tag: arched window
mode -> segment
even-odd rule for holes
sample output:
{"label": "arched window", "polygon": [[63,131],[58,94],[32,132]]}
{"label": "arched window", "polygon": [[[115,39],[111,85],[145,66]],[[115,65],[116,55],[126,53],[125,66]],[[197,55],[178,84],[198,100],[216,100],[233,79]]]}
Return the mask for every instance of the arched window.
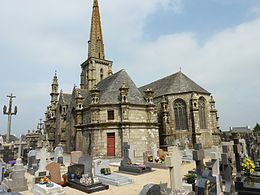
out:
{"label": "arched window", "polygon": [[188,129],[187,116],[186,104],[183,100],[179,99],[178,99],[174,102],[174,106],[175,122],[175,129],[178,130],[186,130]]}
{"label": "arched window", "polygon": [[205,129],[207,128],[206,119],[206,102],[205,98],[201,97],[200,97],[198,102],[199,106],[198,104],[199,110],[199,117],[200,125],[200,129]]}

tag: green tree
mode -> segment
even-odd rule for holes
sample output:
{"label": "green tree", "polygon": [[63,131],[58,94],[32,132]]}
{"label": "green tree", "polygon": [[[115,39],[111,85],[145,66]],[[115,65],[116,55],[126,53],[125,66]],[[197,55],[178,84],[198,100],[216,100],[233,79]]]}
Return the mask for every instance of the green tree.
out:
{"label": "green tree", "polygon": [[259,132],[260,130],[260,126],[257,122],[256,125],[253,130],[255,132]]}

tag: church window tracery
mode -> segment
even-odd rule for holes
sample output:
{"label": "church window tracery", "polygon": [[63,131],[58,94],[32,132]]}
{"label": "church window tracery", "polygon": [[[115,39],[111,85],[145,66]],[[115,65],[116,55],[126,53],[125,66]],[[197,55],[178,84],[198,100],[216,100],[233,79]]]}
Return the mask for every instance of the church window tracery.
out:
{"label": "church window tracery", "polygon": [[200,125],[200,129],[205,129],[207,128],[206,119],[206,101],[204,97],[200,97],[198,102],[199,106],[199,117]]}
{"label": "church window tracery", "polygon": [[181,99],[177,99],[174,103],[174,107],[175,123],[175,129],[178,130],[186,130],[188,129],[187,116],[186,103]]}

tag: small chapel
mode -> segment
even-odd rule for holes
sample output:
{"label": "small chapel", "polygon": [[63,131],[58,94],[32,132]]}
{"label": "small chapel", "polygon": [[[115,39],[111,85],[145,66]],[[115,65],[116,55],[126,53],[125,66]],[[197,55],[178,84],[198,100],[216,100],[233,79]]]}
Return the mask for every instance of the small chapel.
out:
{"label": "small chapel", "polygon": [[181,145],[189,142],[191,146],[193,142],[202,143],[203,147],[210,147],[219,143],[220,139],[220,132],[218,124],[218,118],[214,100],[210,93],[191,80],[181,71],[138,88],[124,68],[114,74],[112,68],[113,62],[105,58],[105,46],[103,40],[98,0],[93,0],[93,6],[91,23],[90,36],[88,43],[88,55],[86,60],[81,64],[80,87],[74,86],[71,93],[66,93],[59,89],[58,77],[55,72],[51,86],[51,101],[45,113],[45,128],[49,142],[52,148],[61,144],[66,152],[78,150],[82,151],[96,157],[122,157],[123,142],[128,142],[135,152],[135,156],[141,157],[144,151],[149,150],[155,145],[166,150],[168,146],[178,143]]}

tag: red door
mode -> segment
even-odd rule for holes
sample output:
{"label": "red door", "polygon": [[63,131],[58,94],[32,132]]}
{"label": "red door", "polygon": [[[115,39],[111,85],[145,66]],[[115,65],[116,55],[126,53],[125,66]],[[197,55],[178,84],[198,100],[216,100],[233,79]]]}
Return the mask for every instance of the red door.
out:
{"label": "red door", "polygon": [[115,156],[115,133],[107,133],[107,156]]}

